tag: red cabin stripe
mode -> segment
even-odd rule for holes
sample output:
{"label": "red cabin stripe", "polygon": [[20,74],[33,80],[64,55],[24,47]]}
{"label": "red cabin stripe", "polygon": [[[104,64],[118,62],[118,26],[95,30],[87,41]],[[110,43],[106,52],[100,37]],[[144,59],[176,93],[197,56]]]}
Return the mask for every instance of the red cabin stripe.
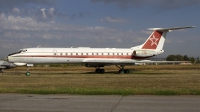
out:
{"label": "red cabin stripe", "polygon": [[54,58],[100,58],[107,59],[105,58],[114,59],[144,59],[152,57],[153,56],[143,57],[139,57],[131,55],[102,55],[104,56],[100,55],[102,56],[94,55],[81,55],[67,56],[62,56],[48,55],[22,55],[17,57],[27,57],[38,58],[36,57],[40,58],[38,57]]}

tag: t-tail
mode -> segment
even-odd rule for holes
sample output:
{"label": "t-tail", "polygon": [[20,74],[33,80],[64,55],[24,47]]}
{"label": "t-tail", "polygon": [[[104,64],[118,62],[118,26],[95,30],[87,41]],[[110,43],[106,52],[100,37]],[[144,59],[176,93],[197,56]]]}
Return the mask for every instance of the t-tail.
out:
{"label": "t-tail", "polygon": [[152,28],[148,29],[153,31],[153,32],[149,37],[142,45],[135,47],[133,47],[134,51],[134,53],[133,51],[134,56],[139,57],[150,57],[160,54],[164,52],[163,48],[166,37],[166,35],[167,33],[173,31],[171,30],[176,30],[190,28],[194,28],[194,26],[185,26],[187,27],[182,27],[166,28]]}
{"label": "t-tail", "polygon": [[166,37],[167,32],[171,32],[172,30],[176,30],[190,28],[194,28],[194,26],[186,26],[188,27],[183,27],[167,28],[150,28],[148,29],[153,31],[153,32],[149,37],[144,44],[141,45],[141,49],[157,50],[162,50],[163,48]]}

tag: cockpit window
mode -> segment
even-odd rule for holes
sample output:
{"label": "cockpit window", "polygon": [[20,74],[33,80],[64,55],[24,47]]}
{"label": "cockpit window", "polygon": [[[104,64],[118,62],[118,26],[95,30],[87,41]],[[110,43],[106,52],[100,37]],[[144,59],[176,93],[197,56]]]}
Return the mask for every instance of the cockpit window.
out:
{"label": "cockpit window", "polygon": [[28,50],[24,49],[26,50],[22,50],[22,52],[26,52]]}
{"label": "cockpit window", "polygon": [[8,55],[8,56],[21,53],[22,52],[26,52],[28,50],[24,49],[20,49],[19,51]]}
{"label": "cockpit window", "polygon": [[18,50],[20,51],[16,52],[16,53],[20,53],[24,50]]}

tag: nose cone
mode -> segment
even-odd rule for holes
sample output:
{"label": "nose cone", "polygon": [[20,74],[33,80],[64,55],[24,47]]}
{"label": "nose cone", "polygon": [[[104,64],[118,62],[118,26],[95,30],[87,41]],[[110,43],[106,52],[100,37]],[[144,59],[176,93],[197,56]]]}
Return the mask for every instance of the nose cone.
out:
{"label": "nose cone", "polygon": [[9,63],[9,56],[7,56],[6,59]]}
{"label": "nose cone", "polygon": [[11,62],[10,61],[10,57],[12,57],[8,55],[5,60],[6,60],[8,65],[9,65],[9,68],[15,68],[17,66],[15,65]]}
{"label": "nose cone", "polygon": [[6,61],[11,62],[12,62],[12,56],[7,56]]}
{"label": "nose cone", "polygon": [[6,61],[8,61],[8,56],[3,59]]}

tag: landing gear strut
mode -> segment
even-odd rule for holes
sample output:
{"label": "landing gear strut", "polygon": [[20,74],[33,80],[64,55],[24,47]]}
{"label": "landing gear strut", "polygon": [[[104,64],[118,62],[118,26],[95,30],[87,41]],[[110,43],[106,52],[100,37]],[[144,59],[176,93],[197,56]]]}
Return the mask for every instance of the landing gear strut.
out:
{"label": "landing gear strut", "polygon": [[104,69],[100,69],[100,67],[97,67],[95,71],[95,73],[104,73],[106,71]]}
{"label": "landing gear strut", "polygon": [[119,72],[119,74],[126,74],[130,73],[130,70],[128,69],[124,69],[124,65],[119,65],[121,66],[115,65],[116,66],[120,69]]}
{"label": "landing gear strut", "polygon": [[29,71],[29,67],[32,67],[34,65],[32,64],[27,64],[27,69],[26,76],[30,76],[31,74]]}
{"label": "landing gear strut", "polygon": [[28,71],[29,69],[27,65],[27,69],[26,76],[30,76],[31,73]]}

